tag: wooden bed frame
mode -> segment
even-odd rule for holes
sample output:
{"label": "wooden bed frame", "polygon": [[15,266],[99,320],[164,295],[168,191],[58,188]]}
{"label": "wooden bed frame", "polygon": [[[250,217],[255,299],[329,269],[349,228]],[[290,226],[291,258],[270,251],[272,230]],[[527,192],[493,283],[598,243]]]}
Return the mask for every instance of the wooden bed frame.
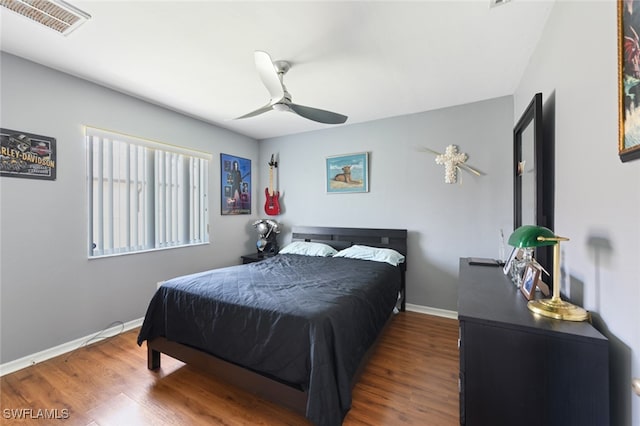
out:
{"label": "wooden bed frame", "polygon": [[[211,374],[237,387],[305,416],[308,396],[306,392],[299,388],[226,361],[200,350],[160,337],[147,341],[147,367],[151,370],[160,369],[160,353],[165,354]],[[339,250],[355,244],[360,244],[384,248],[391,248],[407,256],[407,231],[399,229],[332,228],[324,227],[293,227],[292,241],[302,241],[323,242]],[[365,354],[351,383],[354,386],[393,316],[393,313],[376,340]],[[401,311],[405,310],[405,294],[406,286],[405,279],[406,263],[401,264]]]}

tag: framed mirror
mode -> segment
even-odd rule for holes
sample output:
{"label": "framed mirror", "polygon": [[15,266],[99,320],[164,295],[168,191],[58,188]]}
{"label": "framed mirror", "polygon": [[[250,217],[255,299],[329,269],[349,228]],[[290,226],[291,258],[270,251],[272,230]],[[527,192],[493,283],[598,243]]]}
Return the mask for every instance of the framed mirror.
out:
{"label": "framed mirror", "polygon": [[[553,148],[551,138],[544,138],[542,93],[536,93],[514,128],[514,221],[514,229],[524,225],[537,225],[546,227],[554,231],[553,226],[554,193],[553,195],[554,167]],[[538,261],[550,274],[553,270],[552,257],[552,246],[536,248],[535,256]],[[553,282],[552,277],[548,277],[549,283]]]}

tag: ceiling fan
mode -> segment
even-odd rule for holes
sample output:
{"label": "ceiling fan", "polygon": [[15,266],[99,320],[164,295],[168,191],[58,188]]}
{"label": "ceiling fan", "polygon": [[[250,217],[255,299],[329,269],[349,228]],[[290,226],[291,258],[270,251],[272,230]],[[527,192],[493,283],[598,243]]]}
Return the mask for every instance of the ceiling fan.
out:
{"label": "ceiling fan", "polygon": [[264,106],[252,112],[234,119],[243,119],[259,115],[272,110],[293,112],[305,118],[322,123],[329,124],[340,124],[345,122],[348,117],[344,115],[333,112],[296,104],[291,102],[292,99],[283,82],[283,77],[291,67],[290,63],[285,61],[272,61],[271,57],[266,52],[260,51],[255,51],[254,56],[256,67],[262,81],[269,92],[271,97],[270,102]]}

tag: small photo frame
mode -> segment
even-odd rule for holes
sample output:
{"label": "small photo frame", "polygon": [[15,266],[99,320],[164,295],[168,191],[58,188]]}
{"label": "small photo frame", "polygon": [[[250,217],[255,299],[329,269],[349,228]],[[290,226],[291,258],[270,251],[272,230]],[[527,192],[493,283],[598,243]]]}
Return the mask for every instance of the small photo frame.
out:
{"label": "small photo frame", "polygon": [[503,267],[503,272],[505,275],[509,275],[511,271],[512,265],[513,262],[517,259],[521,258],[522,254],[522,249],[515,247],[514,247],[508,259]]}
{"label": "small photo frame", "polygon": [[526,267],[523,275],[522,286],[520,287],[521,291],[527,300],[532,300],[534,297],[537,284],[540,276],[541,270],[533,263],[529,263]]}

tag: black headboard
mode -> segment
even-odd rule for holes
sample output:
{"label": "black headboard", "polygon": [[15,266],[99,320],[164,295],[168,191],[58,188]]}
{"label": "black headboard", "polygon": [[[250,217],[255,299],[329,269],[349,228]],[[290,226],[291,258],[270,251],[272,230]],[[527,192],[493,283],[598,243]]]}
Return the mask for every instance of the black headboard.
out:
{"label": "black headboard", "polygon": [[376,247],[394,249],[407,257],[407,229],[385,229],[363,228],[318,227],[297,226],[293,228],[292,241],[301,241],[322,242],[340,250],[356,244],[366,245]]}

